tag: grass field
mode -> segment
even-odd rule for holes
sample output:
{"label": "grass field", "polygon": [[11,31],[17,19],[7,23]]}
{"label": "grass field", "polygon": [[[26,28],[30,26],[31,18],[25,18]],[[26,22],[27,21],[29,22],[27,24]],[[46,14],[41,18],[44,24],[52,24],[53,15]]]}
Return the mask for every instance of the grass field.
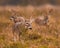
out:
{"label": "grass field", "polygon": [[[60,48],[60,8],[59,10],[60,7],[47,5],[45,6],[36,6],[38,7],[30,6],[23,7],[21,6],[0,6],[0,48]],[[22,16],[26,18],[30,18],[31,15],[33,18],[39,17],[37,16],[43,15],[50,14],[50,17],[48,25],[49,23],[49,27],[45,26],[40,26],[34,22],[32,23],[33,29],[31,30],[27,30],[26,32],[23,28],[22,32],[23,30],[22,34],[23,33],[21,36],[23,37],[21,37],[21,41],[17,41],[15,42],[13,41],[12,26],[13,25],[11,21],[9,20],[11,15],[12,15],[13,12],[12,11],[13,9],[16,13],[18,15]],[[52,8],[53,9],[51,13],[49,13],[49,10]]]}

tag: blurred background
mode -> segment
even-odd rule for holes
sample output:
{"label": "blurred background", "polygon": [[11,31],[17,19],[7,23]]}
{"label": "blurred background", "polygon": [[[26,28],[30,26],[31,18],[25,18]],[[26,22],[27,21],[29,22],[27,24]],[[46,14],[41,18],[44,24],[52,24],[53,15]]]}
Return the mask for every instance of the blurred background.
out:
{"label": "blurred background", "polygon": [[0,5],[21,5],[25,6],[30,5],[38,6],[44,4],[49,3],[53,5],[60,5],[60,0],[0,0]]}

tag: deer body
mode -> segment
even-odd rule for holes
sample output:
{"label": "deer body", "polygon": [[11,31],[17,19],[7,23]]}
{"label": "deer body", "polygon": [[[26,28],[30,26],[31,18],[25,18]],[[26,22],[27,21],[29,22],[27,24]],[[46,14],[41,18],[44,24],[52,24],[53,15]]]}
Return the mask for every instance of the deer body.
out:
{"label": "deer body", "polygon": [[18,32],[19,36],[20,37],[22,30],[21,32],[21,28],[20,31],[18,27],[22,25],[23,25],[23,27],[27,28],[25,29],[30,29],[31,30],[32,29],[32,25],[30,24],[32,24],[32,20],[30,19],[23,19],[25,18],[18,16],[20,17],[16,16],[18,17],[12,16],[10,20],[12,20],[14,22],[13,29],[13,35],[15,33],[15,29],[17,34]]}
{"label": "deer body", "polygon": [[40,16],[36,18],[35,21],[37,24],[42,25],[46,25],[48,22],[49,17],[47,16]]}

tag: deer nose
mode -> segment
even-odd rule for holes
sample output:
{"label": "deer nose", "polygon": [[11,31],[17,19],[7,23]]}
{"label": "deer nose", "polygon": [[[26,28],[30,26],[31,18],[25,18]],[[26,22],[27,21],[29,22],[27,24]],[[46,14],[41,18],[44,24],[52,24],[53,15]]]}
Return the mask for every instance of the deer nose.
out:
{"label": "deer nose", "polygon": [[10,20],[13,20],[13,18],[10,18]]}
{"label": "deer nose", "polygon": [[32,28],[28,28],[31,30],[32,30]]}

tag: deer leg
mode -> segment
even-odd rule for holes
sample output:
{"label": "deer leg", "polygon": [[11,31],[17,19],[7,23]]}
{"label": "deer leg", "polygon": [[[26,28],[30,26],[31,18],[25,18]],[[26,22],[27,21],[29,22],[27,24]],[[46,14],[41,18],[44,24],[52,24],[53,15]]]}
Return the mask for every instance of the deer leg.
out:
{"label": "deer leg", "polygon": [[17,26],[17,29],[18,39],[20,42],[20,36],[22,32],[21,31],[19,28],[19,26]]}
{"label": "deer leg", "polygon": [[18,28],[16,24],[14,24],[13,29],[13,40],[16,41],[18,37],[17,36]]}
{"label": "deer leg", "polygon": [[13,40],[16,41],[16,38],[15,35],[16,37],[15,32],[15,25],[13,25],[12,30],[13,36]]}

